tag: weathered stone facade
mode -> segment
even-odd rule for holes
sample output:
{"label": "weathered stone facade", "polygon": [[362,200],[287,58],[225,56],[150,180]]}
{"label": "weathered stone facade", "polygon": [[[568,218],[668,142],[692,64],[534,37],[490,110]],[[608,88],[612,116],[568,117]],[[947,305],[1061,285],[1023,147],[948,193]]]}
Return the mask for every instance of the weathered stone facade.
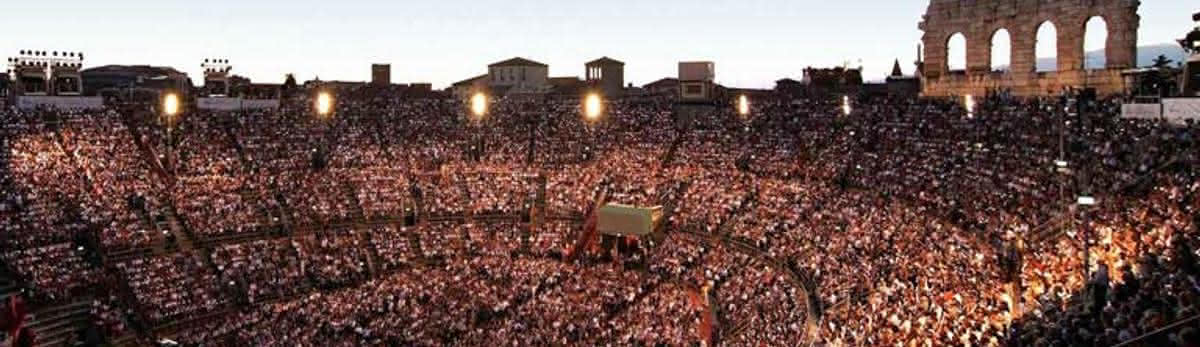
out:
{"label": "weathered stone facade", "polygon": [[[926,96],[982,95],[991,90],[1006,90],[1021,96],[1056,95],[1065,87],[1096,88],[1097,92],[1105,95],[1125,92],[1125,84],[1120,71],[1136,66],[1137,34],[1140,18],[1137,12],[1141,2],[1137,0],[932,0],[919,26],[924,32],[925,68],[922,94]],[[1101,17],[1107,25],[1108,37],[1105,45],[1106,67],[1102,69],[1084,69],[1084,37],[1086,24],[1092,17]],[[1036,72],[1037,29],[1045,22],[1052,22],[1057,30],[1057,72]],[[1007,72],[993,72],[991,63],[993,34],[1005,28],[1011,36],[1011,67]],[[949,38],[960,32],[966,37],[966,71],[949,71],[947,62]]]}

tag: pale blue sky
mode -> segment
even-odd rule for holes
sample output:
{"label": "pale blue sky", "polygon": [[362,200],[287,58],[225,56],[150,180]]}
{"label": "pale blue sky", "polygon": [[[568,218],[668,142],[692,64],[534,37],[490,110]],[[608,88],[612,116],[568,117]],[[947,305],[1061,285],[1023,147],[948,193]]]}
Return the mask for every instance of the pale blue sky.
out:
{"label": "pale blue sky", "polygon": [[[610,0],[593,2],[564,0],[505,1],[433,0],[418,1],[306,0],[210,0],[206,1],[78,0],[28,1],[13,0],[4,5],[2,21],[9,30],[0,37],[0,55],[11,56],[21,49],[84,51],[86,67],[109,64],[144,64],[174,66],[200,80],[200,61],[211,56],[231,59],[235,72],[261,82],[281,82],[284,74],[293,71],[302,81],[319,75],[322,79],[368,80],[370,63],[392,63],[393,82],[432,82],[436,88],[486,72],[486,64],[518,55],[549,64],[551,76],[581,76],[585,61],[606,55],[626,62],[626,80],[638,85],[675,74],[678,60],[715,60],[718,82],[735,87],[769,87],[780,77],[798,78],[805,66],[863,65],[867,79],[878,79],[889,73],[894,59],[899,58],[906,73],[910,73],[921,34],[917,26],[928,0],[721,0],[699,1],[659,0]],[[1141,7],[1140,44],[1171,42],[1192,28],[1189,16],[1200,8],[1194,0],[1144,0]]]}

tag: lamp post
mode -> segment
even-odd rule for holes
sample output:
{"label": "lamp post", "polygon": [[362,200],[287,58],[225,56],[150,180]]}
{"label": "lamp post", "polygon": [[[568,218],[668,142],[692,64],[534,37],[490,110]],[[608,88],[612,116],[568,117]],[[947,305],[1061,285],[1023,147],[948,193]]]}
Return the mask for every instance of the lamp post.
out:
{"label": "lamp post", "polygon": [[749,172],[752,161],[756,159],[754,149],[757,145],[757,137],[751,134],[751,115],[752,111],[749,98],[744,94],[737,96],[735,103],[735,110],[742,125],[740,140],[744,147],[743,151],[736,160],[735,166],[740,170]]}
{"label": "lamp post", "polygon": [[604,101],[600,93],[592,91],[588,93],[584,98],[582,104],[582,114],[584,118],[588,137],[584,152],[585,160],[592,160],[595,141],[595,127],[604,116],[605,111],[604,106]]}
{"label": "lamp post", "polygon": [[178,117],[182,110],[181,100],[177,92],[169,91],[162,96],[160,112],[162,121],[166,127],[167,133],[167,143],[168,149],[167,158],[167,164],[170,168],[172,174],[176,173],[176,164],[173,158],[175,153],[175,146],[173,136],[173,130],[177,121]]}
{"label": "lamp post", "polygon": [[[478,128],[481,127],[488,113],[490,101],[488,95],[481,92],[476,92],[471,98],[469,104],[469,110],[470,116],[468,121]],[[473,132],[473,140],[471,144],[471,156],[477,161],[481,159],[482,155],[484,138],[480,130]]]}
{"label": "lamp post", "polygon": [[[316,118],[318,118],[324,131],[328,133],[332,132],[332,127],[331,122],[336,112],[336,102],[332,91],[322,89],[318,89],[314,97],[312,106]],[[312,167],[318,169],[323,169],[327,167],[328,163],[329,150],[332,145],[331,140],[321,140],[316,143],[316,147],[312,149]]]}

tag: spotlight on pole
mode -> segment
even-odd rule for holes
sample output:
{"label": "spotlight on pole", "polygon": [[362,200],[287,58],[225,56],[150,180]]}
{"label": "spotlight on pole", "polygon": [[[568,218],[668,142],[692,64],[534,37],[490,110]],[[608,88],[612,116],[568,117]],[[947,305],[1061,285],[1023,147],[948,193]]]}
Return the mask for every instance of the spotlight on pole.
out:
{"label": "spotlight on pole", "polygon": [[842,107],[843,111],[843,114],[847,116],[851,114],[852,110],[852,108],[850,104],[850,100],[848,96],[843,96],[843,103]]}
{"label": "spotlight on pole", "polygon": [[745,117],[750,114],[750,104],[747,96],[743,94],[738,97],[737,106],[737,111],[740,116]]}
{"label": "spotlight on pole", "polygon": [[327,91],[319,91],[314,103],[314,107],[317,114],[323,118],[327,117],[332,114],[334,106],[333,104],[334,102],[333,97],[331,93]]}
{"label": "spotlight on pole", "polygon": [[477,119],[482,119],[486,115],[488,107],[488,96],[481,92],[475,94],[471,97],[470,104],[470,110],[473,116]]}
{"label": "spotlight on pole", "polygon": [[595,93],[591,93],[585,97],[584,110],[585,116],[588,120],[593,121],[598,120],[603,111],[603,106],[601,97]]}

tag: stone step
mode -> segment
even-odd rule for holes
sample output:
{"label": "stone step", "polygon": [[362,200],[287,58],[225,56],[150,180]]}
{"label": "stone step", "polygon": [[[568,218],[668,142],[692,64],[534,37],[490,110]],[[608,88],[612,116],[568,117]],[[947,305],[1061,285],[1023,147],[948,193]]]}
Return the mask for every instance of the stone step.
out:
{"label": "stone step", "polygon": [[5,280],[0,280],[0,303],[5,302],[8,297],[15,296],[20,294],[20,287],[14,282],[9,282]]}
{"label": "stone step", "polygon": [[80,323],[84,322],[88,317],[91,305],[90,301],[78,301],[73,303],[39,310],[29,315],[28,327],[36,332],[39,346],[72,346],[78,341],[76,334]]}

